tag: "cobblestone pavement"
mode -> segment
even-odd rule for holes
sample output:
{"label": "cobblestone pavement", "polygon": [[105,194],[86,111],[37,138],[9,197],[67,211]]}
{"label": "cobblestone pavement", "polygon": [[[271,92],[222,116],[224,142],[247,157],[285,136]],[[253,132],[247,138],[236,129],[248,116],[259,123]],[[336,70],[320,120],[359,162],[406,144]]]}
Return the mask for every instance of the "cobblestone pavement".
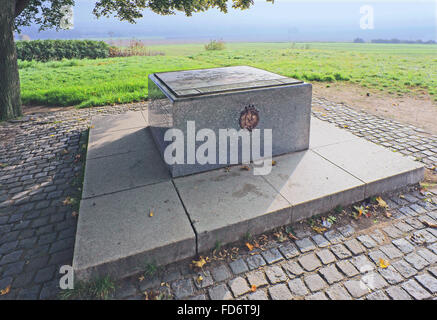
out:
{"label": "cobblestone pavement", "polygon": [[[369,234],[352,225],[331,230],[322,235],[306,230],[296,231],[297,241],[270,242],[267,250],[254,255],[241,253],[236,260],[205,266],[202,281],[198,283],[198,275],[188,267],[188,262],[171,265],[157,275],[140,280],[136,276],[117,283],[116,299],[145,299],[144,291],[151,292],[161,291],[173,298],[208,299],[289,299],[299,297],[322,299],[360,298],[377,299],[422,299],[435,298],[437,293],[437,230],[426,226],[421,221],[437,224],[437,195],[423,195],[415,189],[401,196],[393,195],[387,202],[392,209],[393,217],[387,222],[377,226]],[[0,124],[0,290],[10,287],[8,294],[0,295],[0,299],[41,299],[56,298],[58,293],[59,267],[72,262],[81,171],[83,166],[83,144],[86,140],[89,121],[92,115],[112,114],[146,108],[144,103],[128,105],[36,114],[17,122]],[[434,170],[437,162],[437,139],[414,127],[387,120],[321,99],[314,99],[314,116],[332,122],[358,135],[396,151],[415,157]],[[386,260],[391,264],[385,269],[379,268],[379,257]],[[258,289],[251,292],[252,284]]]}

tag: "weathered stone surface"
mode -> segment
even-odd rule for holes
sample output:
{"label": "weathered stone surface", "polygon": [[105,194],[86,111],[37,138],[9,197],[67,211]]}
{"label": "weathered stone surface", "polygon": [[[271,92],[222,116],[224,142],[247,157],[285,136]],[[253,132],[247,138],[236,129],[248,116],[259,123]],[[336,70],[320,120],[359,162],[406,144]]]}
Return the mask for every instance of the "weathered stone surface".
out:
{"label": "weathered stone surface", "polygon": [[425,288],[430,292],[433,294],[437,293],[437,280],[435,277],[431,276],[428,274],[423,274],[415,276],[415,279]]}
{"label": "weathered stone surface", "polygon": [[250,270],[253,270],[265,265],[267,264],[260,254],[256,254],[252,256],[249,256],[246,260],[248,266]]}
{"label": "weathered stone surface", "polygon": [[298,258],[298,260],[301,266],[307,271],[312,271],[316,269],[321,266],[321,264],[317,257],[312,253],[301,256],[301,257]]}
{"label": "weathered stone surface", "polygon": [[286,284],[277,284],[269,288],[269,292],[272,299],[273,300],[291,300],[293,297],[289,289],[288,289]]}
{"label": "weathered stone surface", "polygon": [[279,250],[286,259],[290,259],[300,254],[297,248],[291,243],[286,243],[286,244],[279,246]]}
{"label": "weathered stone surface", "polygon": [[397,272],[393,266],[388,266],[387,268],[383,269],[381,268],[378,270],[379,272],[385,279],[389,284],[395,284],[399,283],[403,281],[403,277],[401,276],[399,272]]}
{"label": "weathered stone surface", "polygon": [[[389,151],[378,145],[363,140],[353,141],[343,142],[313,149],[320,155],[336,164],[340,167],[366,183],[365,197],[369,197],[404,186],[416,183],[423,179],[424,169],[422,165],[398,154]],[[366,157],[356,157],[356,154],[366,154]]]}
{"label": "weathered stone surface", "polygon": [[265,268],[265,273],[271,284],[274,284],[285,281],[287,278],[287,277],[281,267],[276,265],[274,266],[270,266]]}
{"label": "weathered stone surface", "polygon": [[359,274],[359,271],[349,262],[351,261],[343,260],[336,263],[337,266],[346,276],[351,277],[355,276],[355,275]]}
{"label": "weathered stone surface", "polygon": [[245,279],[241,277],[238,277],[229,281],[229,286],[231,289],[231,290],[235,297],[241,296],[242,295],[250,291],[250,289]]}
{"label": "weathered stone surface", "polygon": [[379,291],[375,291],[377,292],[373,292],[365,297],[367,298],[365,299],[370,300],[389,300],[389,298],[383,293],[385,292]]}
{"label": "weathered stone surface", "polygon": [[265,276],[263,271],[259,270],[254,270],[256,271],[249,272],[247,275],[247,279],[250,285],[251,286],[255,285],[257,288],[260,287],[267,285],[268,285],[268,282]]}
{"label": "weathered stone surface", "polygon": [[344,277],[337,269],[334,264],[331,264],[331,265],[324,267],[318,270],[319,272],[323,277],[330,285],[343,279]]}
{"label": "weathered stone surface", "polygon": [[338,259],[345,259],[352,256],[351,252],[347,250],[345,246],[342,244],[336,244],[338,245],[331,246],[331,251],[336,255]]}
{"label": "weathered stone surface", "polygon": [[171,287],[174,293],[176,299],[183,299],[188,297],[194,294],[194,287],[192,282],[191,279],[181,279],[183,280],[178,280],[172,283]]}
{"label": "weathered stone surface", "polygon": [[329,287],[326,291],[326,292],[330,299],[335,300],[350,300],[352,299],[348,292],[345,289],[345,288],[338,284],[336,284],[334,285]]}
{"label": "weathered stone surface", "polygon": [[417,274],[417,270],[410,265],[409,263],[402,259],[402,260],[397,261],[392,263],[393,266],[403,277],[408,278],[409,278]]}
{"label": "weathered stone surface", "polygon": [[288,286],[293,296],[303,296],[307,294],[308,292],[308,290],[304,284],[301,279],[297,278],[292,280],[291,279],[288,283]]}
{"label": "weathered stone surface", "polygon": [[241,258],[230,263],[229,266],[231,269],[233,273],[237,275],[245,272],[249,270],[247,265],[243,259]]}
{"label": "weathered stone surface", "polygon": [[304,277],[304,281],[307,287],[313,292],[315,292],[323,289],[327,287],[328,286],[326,282],[317,274],[311,274]]}
{"label": "weathered stone surface", "polygon": [[316,252],[316,254],[323,264],[329,264],[336,261],[336,259],[329,249],[323,249],[323,250]]}
{"label": "weathered stone surface", "polygon": [[[162,181],[170,180],[169,174],[157,152],[149,133],[144,131],[142,142],[142,147],[137,145],[133,146],[134,151],[126,153],[118,153],[103,157],[91,159],[87,159],[86,164],[83,191],[83,199],[111,193],[142,186],[150,185]],[[101,151],[102,147],[95,145],[92,150],[98,155],[109,151]],[[128,141],[119,143],[127,146]],[[117,131],[121,136],[121,131]]]}
{"label": "weathered stone surface", "polygon": [[268,300],[268,298],[265,292],[260,290],[258,290],[248,295],[248,299],[251,300]]}
{"label": "weathered stone surface", "polygon": [[220,282],[228,279],[232,276],[225,264],[221,265],[212,269],[211,268],[211,273],[214,280],[218,282]]}
{"label": "weathered stone surface", "polygon": [[315,293],[311,295],[305,297],[305,300],[328,300],[327,295],[326,297],[325,293],[321,292],[316,292],[318,293]]}
{"label": "weathered stone surface", "polygon": [[405,256],[405,260],[418,270],[422,270],[424,268],[429,265],[429,262],[417,254],[415,253],[411,253]]}
{"label": "weathered stone surface", "polygon": [[[260,119],[255,129],[272,129],[272,154],[276,155],[308,149],[311,106],[311,85],[304,83],[290,84],[290,79],[277,75],[282,80],[262,79],[267,74],[272,75],[272,73],[246,66],[239,66],[201,70],[176,72],[191,77],[181,86],[179,79],[177,85],[167,77],[170,73],[164,73],[149,75],[149,96],[151,100],[149,110],[149,121],[159,149],[162,154],[167,144],[163,140],[163,133],[166,129],[173,128],[181,130],[186,134],[187,121],[194,120],[197,128],[208,128],[215,131],[218,137],[218,130],[225,128],[240,129],[239,117],[242,111],[250,105],[254,105]],[[169,166],[173,177],[181,176],[220,167],[228,166],[230,162],[220,165],[218,152],[215,164],[206,166],[198,163],[188,165],[176,164]],[[194,78],[201,77],[205,79],[202,75],[206,75],[207,81],[202,83],[202,87],[197,87],[199,80]],[[255,83],[270,83],[265,87],[254,88]],[[168,88],[165,83],[169,82],[178,89],[173,90]],[[231,79],[224,78],[225,74],[231,74]],[[187,93],[191,98],[186,98]],[[233,78],[236,74],[238,79]],[[195,87],[191,87],[192,82]]]}
{"label": "weathered stone surface", "polygon": [[315,249],[315,246],[310,239],[310,238],[307,237],[300,240],[296,240],[295,242],[297,246],[302,253],[307,253],[305,252],[311,251]]}
{"label": "weathered stone surface", "polygon": [[222,244],[240,240],[248,233],[257,234],[288,223],[290,219],[290,204],[260,176],[254,175],[252,171],[245,171],[238,167],[232,167],[229,171],[217,170],[179,178],[173,181],[189,215],[198,236],[198,251],[203,252],[213,248],[219,240]]}
{"label": "weathered stone surface", "polygon": [[304,271],[296,261],[287,261],[286,263],[282,264],[283,269],[284,269],[289,277],[293,277],[301,275]]}
{"label": "weathered stone surface", "polygon": [[[143,265],[145,261],[155,261],[156,264],[160,265],[190,257],[195,256],[195,236],[181,203],[173,186],[169,181],[109,195],[82,201],[77,230],[73,264],[76,279],[88,279],[93,276],[106,275],[113,275],[119,277],[123,274],[128,275],[139,271],[137,267]],[[148,215],[150,211],[154,212],[153,218]],[[119,214],[124,211],[124,215]]]}
{"label": "weathered stone surface", "polygon": [[402,288],[408,292],[414,299],[418,300],[422,300],[430,297],[431,295],[413,279],[412,279],[402,284]]}
{"label": "weathered stone surface", "polygon": [[389,297],[394,300],[411,300],[411,296],[408,294],[407,294],[405,290],[398,286],[393,286],[387,289],[386,288],[386,292]]}
{"label": "weathered stone surface", "polygon": [[272,264],[277,262],[283,260],[284,258],[281,254],[278,249],[274,248],[273,248],[266,251],[263,251],[262,254],[263,257],[268,264]]}
{"label": "weathered stone surface", "polygon": [[377,244],[370,236],[366,235],[362,235],[357,238],[365,247],[369,249],[375,247]]}
{"label": "weathered stone surface", "polygon": [[220,284],[218,285],[208,289],[209,297],[210,295],[211,300],[230,300],[233,298],[231,293],[225,284]]}
{"label": "weathered stone surface", "polygon": [[[291,222],[297,221],[326,211],[334,208],[338,205],[344,205],[353,203],[364,197],[364,185],[362,182],[315,153],[311,150],[275,157],[276,164],[269,175],[263,176],[287,201],[293,205]],[[310,184],[307,182],[315,179],[320,183],[314,184]],[[331,196],[326,197],[327,193]]]}
{"label": "weathered stone surface", "polygon": [[358,280],[349,280],[344,283],[344,285],[345,287],[352,296],[352,297],[357,298],[359,298],[363,296],[368,293],[370,291],[364,283]]}
{"label": "weathered stone surface", "polygon": [[345,242],[345,246],[351,251],[353,255],[357,255],[363,253],[365,250],[363,246],[359,243],[357,239],[353,239]]}
{"label": "weathered stone surface", "polygon": [[400,250],[404,253],[409,253],[413,251],[414,251],[414,247],[410,242],[403,238],[399,239],[397,239],[392,241],[393,244]]}

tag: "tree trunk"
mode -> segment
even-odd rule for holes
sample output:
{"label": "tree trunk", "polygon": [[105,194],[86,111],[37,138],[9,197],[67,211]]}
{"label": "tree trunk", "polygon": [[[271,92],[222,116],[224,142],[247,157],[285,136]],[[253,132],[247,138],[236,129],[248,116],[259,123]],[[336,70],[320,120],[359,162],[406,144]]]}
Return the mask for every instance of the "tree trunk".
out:
{"label": "tree trunk", "polygon": [[16,0],[0,0],[0,83],[0,120],[6,120],[22,115],[21,107],[20,86],[17,59],[16,48],[14,40],[14,23],[16,8]]}

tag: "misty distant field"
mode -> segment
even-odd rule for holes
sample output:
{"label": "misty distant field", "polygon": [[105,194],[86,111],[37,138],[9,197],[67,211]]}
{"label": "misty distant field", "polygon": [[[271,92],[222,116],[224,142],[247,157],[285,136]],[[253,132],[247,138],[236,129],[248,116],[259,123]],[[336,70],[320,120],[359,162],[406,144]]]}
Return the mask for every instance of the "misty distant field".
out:
{"label": "misty distant field", "polygon": [[148,47],[149,50],[166,53],[165,55],[128,57],[91,60],[67,60],[42,63],[19,61],[23,105],[73,106],[86,107],[139,101],[147,99],[147,77],[149,73],[168,71],[239,65],[249,65],[310,82],[348,82],[396,95],[428,93],[437,101],[437,45],[382,44],[319,43],[228,43],[223,51],[205,51],[203,44],[159,45]]}

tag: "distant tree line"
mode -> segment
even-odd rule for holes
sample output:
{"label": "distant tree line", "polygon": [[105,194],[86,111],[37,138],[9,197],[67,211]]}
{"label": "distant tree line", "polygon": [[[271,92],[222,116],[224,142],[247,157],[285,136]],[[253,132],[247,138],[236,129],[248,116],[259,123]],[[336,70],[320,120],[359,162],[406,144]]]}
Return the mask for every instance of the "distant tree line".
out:
{"label": "distant tree line", "polygon": [[[394,38],[392,39],[374,39],[369,42],[374,43],[383,43],[402,44],[436,44],[436,41],[432,40],[425,41],[421,40],[402,40]],[[355,38],[353,42],[356,43],[365,43],[365,41],[361,38]]]}

